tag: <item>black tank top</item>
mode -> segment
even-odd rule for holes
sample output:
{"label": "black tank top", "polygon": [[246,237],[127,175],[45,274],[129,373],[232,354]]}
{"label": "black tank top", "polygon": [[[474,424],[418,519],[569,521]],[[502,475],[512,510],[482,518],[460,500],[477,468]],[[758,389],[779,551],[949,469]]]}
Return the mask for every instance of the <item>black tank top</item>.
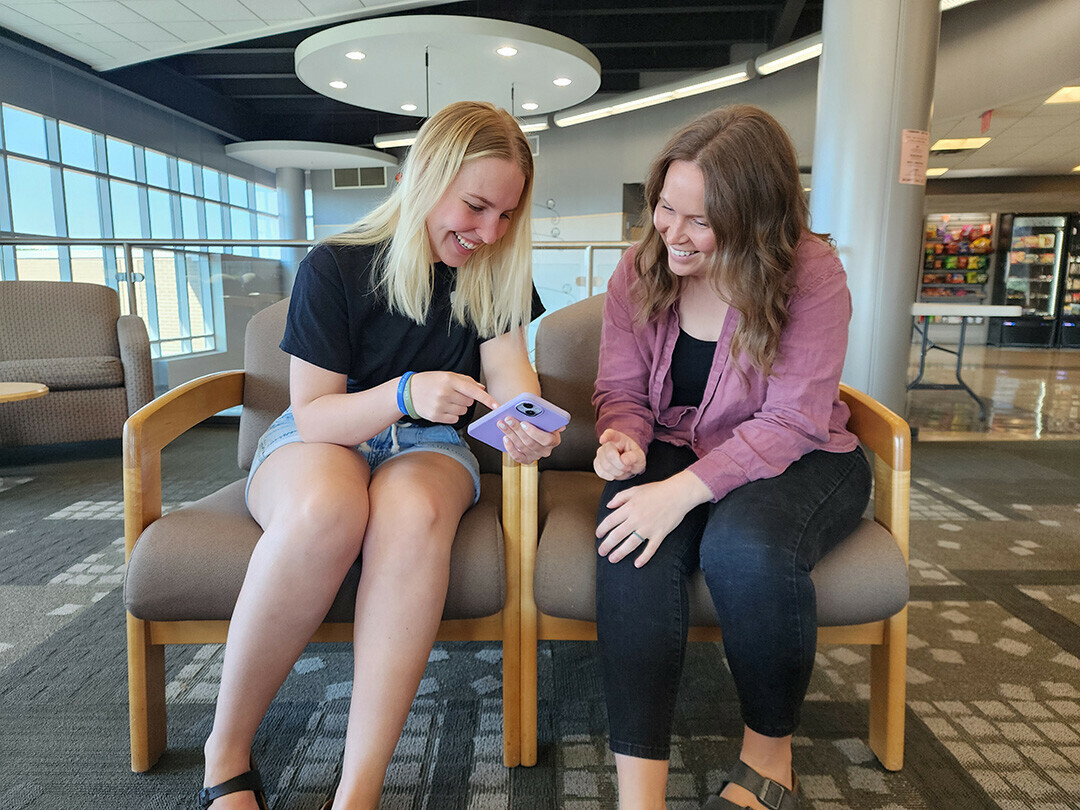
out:
{"label": "black tank top", "polygon": [[671,406],[700,406],[703,398],[716,347],[716,342],[699,340],[681,329],[672,355],[671,374],[673,386]]}

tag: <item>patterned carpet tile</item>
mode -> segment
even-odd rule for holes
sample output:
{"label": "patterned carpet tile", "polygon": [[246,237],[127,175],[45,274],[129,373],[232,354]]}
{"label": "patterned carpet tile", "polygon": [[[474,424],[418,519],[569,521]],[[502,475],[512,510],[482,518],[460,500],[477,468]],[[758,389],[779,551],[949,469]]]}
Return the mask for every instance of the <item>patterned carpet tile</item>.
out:
{"label": "patterned carpet tile", "polygon": [[[913,456],[906,758],[902,772],[885,772],[867,746],[869,675],[868,651],[858,646],[821,646],[794,747],[804,806],[816,810],[924,810],[982,808],[1044,810],[1080,807],[1080,442],[1055,443],[916,445]],[[131,774],[128,761],[120,465],[117,456],[53,457],[0,468],[0,809],[190,808],[201,778],[203,742],[209,732],[221,671],[221,645],[171,647],[166,660],[169,749],[149,774]],[[386,779],[382,807],[397,810],[565,810],[605,810],[616,805],[614,760],[606,746],[606,720],[593,643],[542,642],[539,652],[539,761],[536,767],[507,770],[502,764],[501,652],[497,644],[441,643],[434,649]],[[310,644],[294,667],[260,728],[254,751],[275,810],[317,810],[338,776],[351,694],[351,652],[346,644]],[[737,702],[720,645],[690,644],[675,720],[668,808],[696,810],[737,758],[742,728]],[[194,430],[165,452],[165,509],[174,509],[236,479],[235,428],[217,425]]]}

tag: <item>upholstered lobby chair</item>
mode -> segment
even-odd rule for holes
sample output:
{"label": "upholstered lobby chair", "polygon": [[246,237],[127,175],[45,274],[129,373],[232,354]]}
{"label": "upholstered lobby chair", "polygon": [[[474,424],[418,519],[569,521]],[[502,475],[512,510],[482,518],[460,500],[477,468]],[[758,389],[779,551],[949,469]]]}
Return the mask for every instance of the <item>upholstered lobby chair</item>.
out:
{"label": "upholstered lobby chair", "polygon": [[[603,294],[552,313],[541,322],[536,340],[536,363],[545,397],[571,412],[573,418],[556,453],[541,464],[522,467],[522,764],[531,765],[537,762],[537,640],[595,639],[595,517],[604,482],[593,473],[592,462],[597,444],[591,395],[596,377]],[[866,395],[841,385],[841,397],[853,411],[848,425],[874,457],[874,515],[820,562],[812,574],[817,593],[820,643],[871,646],[869,744],[886,769],[899,770],[903,762],[908,581],[907,574],[910,432],[906,422]],[[691,640],[719,641],[718,620],[700,570],[690,584]]]}
{"label": "upholstered lobby chair", "polygon": [[126,418],[153,398],[153,382],[149,339],[142,319],[132,315],[121,316],[117,291],[103,285],[72,282],[0,281],[0,381],[41,382],[50,389],[46,396],[0,407],[0,446],[19,446],[120,438]]}
{"label": "upholstered lobby chair", "polygon": [[[248,469],[259,436],[288,403],[288,356],[277,347],[283,333],[288,303],[286,299],[254,315],[247,326],[244,370],[212,374],[173,389],[133,415],[126,424],[124,436],[125,544],[128,562],[125,581],[132,769],[149,770],[166,747],[165,648],[172,644],[223,643],[250,555],[262,531],[245,509],[243,478],[196,502],[161,516],[161,449],[192,426],[226,408],[243,403],[238,444],[239,466]],[[508,767],[519,764],[519,638],[520,626],[519,466],[504,455],[500,476],[498,454],[481,455],[482,498],[462,518],[452,552],[449,590],[439,635],[440,640],[499,640],[503,649],[504,760]],[[313,641],[350,641],[359,568],[354,565]]]}

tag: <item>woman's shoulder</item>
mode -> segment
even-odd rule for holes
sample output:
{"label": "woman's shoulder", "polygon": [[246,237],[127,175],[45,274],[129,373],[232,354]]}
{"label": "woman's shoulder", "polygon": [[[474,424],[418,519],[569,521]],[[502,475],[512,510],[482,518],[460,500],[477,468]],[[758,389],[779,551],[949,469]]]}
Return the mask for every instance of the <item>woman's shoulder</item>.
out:
{"label": "woman's shoulder", "polygon": [[616,288],[617,290],[624,291],[628,288],[636,277],[634,266],[635,258],[638,249],[638,245],[634,244],[626,250],[618,262],[608,282],[608,289]]}
{"label": "woman's shoulder", "polygon": [[795,286],[800,291],[804,293],[824,282],[837,277],[846,278],[844,269],[835,248],[830,242],[806,230],[800,240],[796,250],[795,261],[793,269]]}
{"label": "woman's shoulder", "polygon": [[348,244],[320,242],[313,247],[304,258],[302,265],[306,264],[318,275],[334,274],[340,276],[343,280],[370,277],[373,268],[378,256],[378,245]]}

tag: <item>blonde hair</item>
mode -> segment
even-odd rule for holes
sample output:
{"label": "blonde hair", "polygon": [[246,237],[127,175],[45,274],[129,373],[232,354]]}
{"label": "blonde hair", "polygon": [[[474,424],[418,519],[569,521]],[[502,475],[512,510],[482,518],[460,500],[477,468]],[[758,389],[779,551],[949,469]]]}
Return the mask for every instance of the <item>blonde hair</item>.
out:
{"label": "blonde hair", "polygon": [[482,337],[492,337],[528,323],[531,316],[531,225],[530,218],[533,164],[530,146],[515,119],[506,111],[484,102],[455,102],[425,121],[403,164],[401,181],[386,201],[346,231],[323,240],[326,244],[347,245],[381,244],[375,275],[377,289],[385,295],[389,308],[421,324],[428,316],[433,288],[433,266],[435,261],[425,220],[453,182],[464,163],[485,158],[497,158],[509,161],[520,169],[526,181],[506,234],[494,244],[480,246],[467,262],[467,272],[458,272],[452,314],[459,323],[473,326]]}
{"label": "blonde hair", "polygon": [[652,219],[669,167],[674,160],[694,163],[704,175],[705,216],[718,244],[706,276],[712,287],[742,315],[730,346],[732,359],[744,353],[755,367],[768,375],[776,358],[788,315],[787,306],[793,284],[791,273],[799,241],[808,230],[809,212],[800,181],[796,151],[783,127],[765,111],[748,105],[729,105],[700,116],[673,136],[650,167],[645,189],[646,207],[642,216],[643,234],[634,259],[637,281],[634,286],[642,322],[673,306],[680,294],[679,280],[668,267],[666,246]]}

